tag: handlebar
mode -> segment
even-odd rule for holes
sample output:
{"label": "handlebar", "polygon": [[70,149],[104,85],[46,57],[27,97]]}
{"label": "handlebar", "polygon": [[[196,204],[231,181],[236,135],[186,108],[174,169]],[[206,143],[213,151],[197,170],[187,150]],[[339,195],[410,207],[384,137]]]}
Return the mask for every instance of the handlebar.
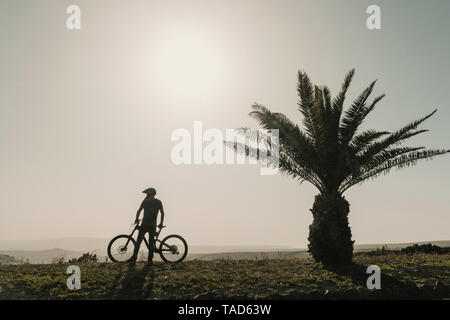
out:
{"label": "handlebar", "polygon": [[[139,224],[142,220],[143,219],[138,219],[132,224],[135,225],[139,225]],[[165,225],[164,225],[160,227],[160,230],[166,227]],[[158,226],[159,228],[159,225]]]}

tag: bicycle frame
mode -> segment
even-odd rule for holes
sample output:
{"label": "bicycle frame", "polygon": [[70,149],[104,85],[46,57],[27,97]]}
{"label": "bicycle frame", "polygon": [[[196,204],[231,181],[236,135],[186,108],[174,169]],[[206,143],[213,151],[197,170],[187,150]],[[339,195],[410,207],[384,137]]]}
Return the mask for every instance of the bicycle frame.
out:
{"label": "bicycle frame", "polygon": [[[187,244],[184,238],[176,234],[171,234],[166,236],[159,240],[159,238],[161,231],[165,226],[160,224],[158,229],[150,230],[154,237],[146,237],[145,233],[142,239],[150,252],[159,254],[162,260],[167,263],[179,263],[187,256],[188,248]],[[114,262],[128,262],[137,260],[137,256],[135,256],[137,246],[135,238],[132,238],[137,230],[141,231],[146,231],[147,228],[142,229],[141,220],[136,220],[132,227],[129,234],[121,234],[116,236],[109,242],[107,250],[109,259]],[[133,253],[131,257],[124,256],[128,251],[128,254]],[[131,248],[128,248],[131,242]]]}
{"label": "bicycle frame", "polygon": [[[160,229],[156,231],[153,241],[153,252],[158,253],[162,251],[171,251],[173,247],[167,246],[169,245],[163,244],[169,249],[165,249],[159,250],[159,246],[157,246],[157,243],[161,244],[161,242],[158,238],[162,228],[158,228]],[[144,235],[143,240],[148,249],[149,250],[150,250],[150,246],[151,240],[149,234],[149,241]],[[137,224],[136,223],[135,227],[129,236],[132,238],[134,233],[140,228],[142,227]],[[125,243],[125,247],[127,247],[130,240],[129,240]]]}

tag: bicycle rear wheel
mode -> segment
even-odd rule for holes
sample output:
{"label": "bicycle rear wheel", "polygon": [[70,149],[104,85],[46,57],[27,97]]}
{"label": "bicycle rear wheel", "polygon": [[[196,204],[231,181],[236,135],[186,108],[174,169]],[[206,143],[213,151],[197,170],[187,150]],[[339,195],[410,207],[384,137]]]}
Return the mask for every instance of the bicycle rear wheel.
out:
{"label": "bicycle rear wheel", "polygon": [[133,257],[134,249],[135,251],[136,244],[134,239],[128,235],[118,235],[111,240],[108,246],[107,252],[110,260],[114,262],[126,262],[130,261]]}
{"label": "bicycle rear wheel", "polygon": [[162,240],[159,247],[159,253],[162,260],[167,263],[178,263],[184,260],[187,255],[188,251],[188,246],[185,240],[181,236],[177,235],[169,235]]}

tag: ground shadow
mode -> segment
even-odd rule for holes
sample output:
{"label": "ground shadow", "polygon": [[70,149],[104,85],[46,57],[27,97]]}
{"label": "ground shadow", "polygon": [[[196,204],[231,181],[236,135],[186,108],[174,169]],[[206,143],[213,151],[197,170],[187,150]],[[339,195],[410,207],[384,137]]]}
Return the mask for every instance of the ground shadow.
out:
{"label": "ground shadow", "polygon": [[388,299],[441,299],[449,296],[449,286],[424,286],[420,287],[410,280],[394,277],[386,274],[385,272],[381,271],[381,290],[369,290],[367,287],[367,281],[371,274],[367,272],[367,266],[359,264],[353,263],[348,265],[336,267],[330,266],[324,267],[328,270],[344,277],[349,277],[354,285],[358,288],[357,293],[353,292],[350,297],[358,299],[363,298]]}
{"label": "ground shadow", "polygon": [[[326,266],[326,269],[335,273],[341,276],[351,277],[350,278],[352,282],[355,286],[359,286],[366,287],[366,283],[369,276],[371,275],[367,273],[367,266],[355,263],[351,264],[337,267],[331,266]],[[382,272],[381,275],[381,280],[383,287],[387,288],[391,288],[401,286],[405,283],[401,281]]]}
{"label": "ground shadow", "polygon": [[146,265],[141,268],[135,264],[130,264],[128,265],[121,265],[118,273],[113,281],[111,291],[109,296],[113,299],[129,299],[133,300],[144,299],[150,297],[152,293],[155,275],[155,267]]}

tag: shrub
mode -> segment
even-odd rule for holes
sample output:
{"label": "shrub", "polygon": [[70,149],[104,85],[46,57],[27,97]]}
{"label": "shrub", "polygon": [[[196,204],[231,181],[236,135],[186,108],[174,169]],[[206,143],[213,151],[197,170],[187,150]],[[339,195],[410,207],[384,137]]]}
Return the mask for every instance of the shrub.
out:
{"label": "shrub", "polygon": [[57,256],[53,258],[52,257],[51,264],[56,264],[60,265],[65,263],[65,256],[63,255],[59,255]]}
{"label": "shrub", "polygon": [[450,248],[446,247],[440,247],[435,245],[429,244],[421,244],[423,245],[414,244],[414,245],[406,247],[401,250],[401,253],[409,253],[407,254],[416,253],[436,253],[441,254],[450,253]]}
{"label": "shrub", "polygon": [[69,260],[69,263],[84,263],[88,262],[93,263],[99,262],[98,261],[96,254],[92,254],[88,252],[89,253],[83,253],[81,257],[75,258]]}

